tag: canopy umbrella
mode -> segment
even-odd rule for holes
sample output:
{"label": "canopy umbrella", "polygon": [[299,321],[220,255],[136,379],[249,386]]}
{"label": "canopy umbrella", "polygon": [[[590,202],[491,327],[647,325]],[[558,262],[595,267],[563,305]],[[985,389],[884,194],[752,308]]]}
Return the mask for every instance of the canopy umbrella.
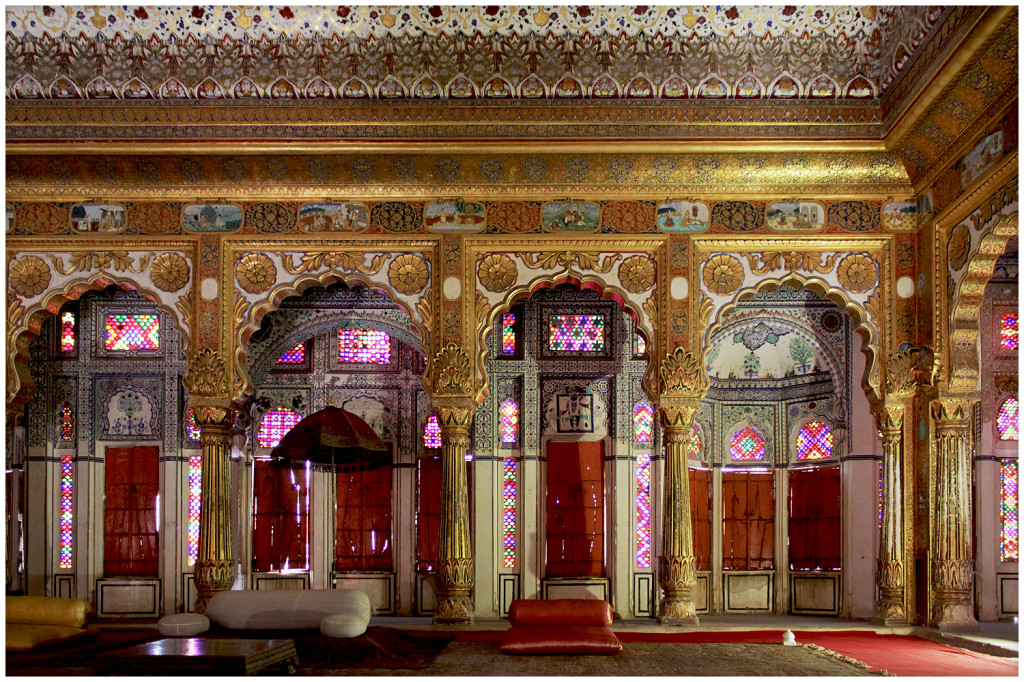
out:
{"label": "canopy umbrella", "polygon": [[298,469],[305,468],[307,460],[313,469],[337,472],[346,472],[361,469],[368,470],[392,464],[392,456],[389,448],[363,419],[352,413],[337,407],[328,407],[302,419],[283,437],[278,446],[271,451],[271,460],[276,465]]}

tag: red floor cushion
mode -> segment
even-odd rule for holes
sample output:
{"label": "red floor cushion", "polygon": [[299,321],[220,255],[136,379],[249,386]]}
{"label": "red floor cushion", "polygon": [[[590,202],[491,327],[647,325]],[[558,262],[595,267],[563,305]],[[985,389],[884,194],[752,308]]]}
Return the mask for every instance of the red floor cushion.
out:
{"label": "red floor cushion", "polygon": [[531,625],[527,626],[514,626],[507,631],[500,647],[501,652],[511,654],[569,654],[612,655],[622,650],[622,644],[609,627],[560,625]]}
{"label": "red floor cushion", "polygon": [[610,604],[602,600],[590,599],[564,599],[544,600],[516,599],[510,604],[509,621],[514,626],[549,625],[585,626],[607,627],[612,624],[613,614]]}

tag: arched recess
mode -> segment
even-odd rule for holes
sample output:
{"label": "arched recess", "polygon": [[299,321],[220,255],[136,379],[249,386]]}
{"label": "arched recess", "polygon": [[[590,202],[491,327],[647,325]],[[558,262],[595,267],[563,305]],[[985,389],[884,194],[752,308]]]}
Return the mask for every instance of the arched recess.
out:
{"label": "arched recess", "polygon": [[172,322],[182,339],[182,348],[187,357],[190,344],[190,326],[183,318],[191,312],[180,300],[176,309],[163,302],[159,293],[132,277],[120,274],[115,278],[105,272],[87,278],[79,278],[67,282],[60,288],[44,293],[39,301],[26,309],[17,298],[8,291],[7,382],[7,403],[9,412],[12,407],[18,409],[32,398],[35,388],[28,366],[30,344],[39,334],[44,321],[57,315],[61,307],[67,302],[77,300],[88,291],[100,291],[114,284],[125,291],[135,292],[148,301],[155,303],[168,320]]}

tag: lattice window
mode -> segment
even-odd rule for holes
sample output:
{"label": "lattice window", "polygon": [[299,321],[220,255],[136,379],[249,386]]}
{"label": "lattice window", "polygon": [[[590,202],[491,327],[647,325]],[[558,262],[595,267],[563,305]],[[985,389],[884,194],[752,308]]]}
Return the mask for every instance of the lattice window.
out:
{"label": "lattice window", "polygon": [[289,409],[281,407],[266,413],[261,420],[257,438],[261,447],[275,448],[284,436],[302,419],[301,415]]}
{"label": "lattice window", "polygon": [[388,333],[381,330],[355,329],[344,329],[339,331],[339,361],[345,363],[382,364],[389,364],[391,353],[391,341]]}
{"label": "lattice window", "polygon": [[738,461],[759,461],[764,460],[766,452],[766,446],[765,441],[761,435],[755,430],[748,426],[734,433],[730,442],[730,451],[732,459]]}
{"label": "lattice window", "polygon": [[1002,313],[1001,318],[1000,341],[1000,348],[1003,350],[1018,350],[1018,313]]}
{"label": "lattice window", "polygon": [[586,352],[603,351],[605,346],[605,315],[551,315],[549,319],[549,348],[553,351],[569,351]]}
{"label": "lattice window", "polygon": [[300,364],[305,362],[306,356],[306,342],[302,341],[282,355],[280,357],[276,362],[276,364]]}
{"label": "lattice window", "polygon": [[431,415],[428,419],[424,427],[423,443],[426,448],[437,448],[441,447],[441,430],[436,415]]}
{"label": "lattice window", "polygon": [[703,455],[703,444],[704,440],[702,428],[698,423],[694,423],[691,432],[691,437],[687,446],[687,457],[691,459],[701,459]]}
{"label": "lattice window", "polygon": [[187,530],[188,552],[188,565],[193,567],[198,555],[201,496],[201,473],[202,455],[196,454],[189,457],[188,482],[188,521]]}
{"label": "lattice window", "polygon": [[72,455],[65,455],[61,457],[60,474],[60,529],[59,552],[59,568],[72,568],[73,548],[73,503],[74,469]]}
{"label": "lattice window", "polygon": [[1005,562],[1019,561],[1018,486],[1019,481],[1018,463],[1017,459],[1002,460],[1000,472],[1001,487],[1000,494],[1000,510],[1001,532],[1000,559]]}
{"label": "lattice window", "polygon": [[502,554],[503,558],[503,566],[507,568],[514,568],[516,564],[516,512],[517,490],[517,464],[514,456],[505,456],[503,463],[503,513],[502,517],[503,529]]}
{"label": "lattice window", "polygon": [[648,400],[642,400],[635,406],[633,418],[634,422],[634,435],[636,443],[648,444],[652,442],[653,438],[653,406]]}
{"label": "lattice window", "polygon": [[636,334],[635,339],[635,355],[642,356],[646,351],[646,347],[647,345],[645,339],[640,334]]}
{"label": "lattice window", "polygon": [[518,435],[519,407],[517,402],[512,400],[507,400],[502,403],[499,409],[501,421],[501,435],[502,443],[513,444],[517,442]]}
{"label": "lattice window", "polygon": [[58,440],[61,442],[73,442],[74,438],[74,429],[75,423],[73,410],[69,401],[65,401],[58,409]]}
{"label": "lattice window", "polygon": [[832,456],[833,442],[833,435],[827,423],[819,421],[807,423],[800,428],[796,439],[797,460],[810,460],[828,458]]}
{"label": "lattice window", "polygon": [[185,417],[185,432],[186,438],[189,442],[196,443],[200,442],[200,437],[201,431],[199,426],[196,421],[194,409],[190,407],[186,410]]}
{"label": "lattice window", "polygon": [[512,312],[502,315],[502,354],[513,354],[516,350],[516,336],[514,327],[515,321],[515,316]]}
{"label": "lattice window", "polygon": [[105,326],[104,349],[118,351],[143,350],[158,350],[160,345],[159,314],[134,314],[120,313],[106,315]]}
{"label": "lattice window", "polygon": [[643,453],[637,456],[636,469],[636,568],[651,569],[651,456],[647,453]]}
{"label": "lattice window", "polygon": [[1017,399],[1010,397],[1005,400],[1000,407],[997,419],[997,425],[1000,437],[1000,440],[1011,441],[1015,441],[1019,440],[1019,404]]}
{"label": "lattice window", "polygon": [[75,314],[70,311],[66,311],[61,314],[61,351],[65,354],[73,354],[75,351],[75,329],[76,323]]}

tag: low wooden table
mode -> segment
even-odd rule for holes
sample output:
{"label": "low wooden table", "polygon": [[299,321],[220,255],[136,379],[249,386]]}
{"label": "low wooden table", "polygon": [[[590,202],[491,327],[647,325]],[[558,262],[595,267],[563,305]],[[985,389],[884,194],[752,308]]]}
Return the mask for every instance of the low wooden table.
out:
{"label": "low wooden table", "polygon": [[249,675],[279,665],[285,666],[290,669],[299,663],[293,639],[228,639],[206,638],[166,638],[155,641],[107,653],[98,656],[98,674],[117,675],[142,675],[146,676],[183,674],[194,675]]}

